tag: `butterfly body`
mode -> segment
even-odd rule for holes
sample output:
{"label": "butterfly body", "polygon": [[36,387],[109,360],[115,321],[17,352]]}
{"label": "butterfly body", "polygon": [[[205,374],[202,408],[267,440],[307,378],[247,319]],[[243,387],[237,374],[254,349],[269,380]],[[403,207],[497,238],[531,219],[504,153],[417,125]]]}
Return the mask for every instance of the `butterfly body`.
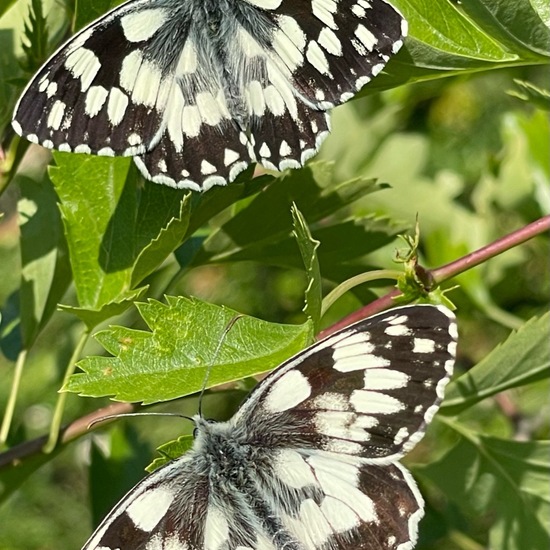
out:
{"label": "butterfly body", "polygon": [[396,309],[359,322],[320,341],[277,368],[254,389],[229,421],[213,423],[195,416],[195,442],[190,452],[153,472],[124,497],[93,534],[83,550],[409,550],[415,545],[418,523],[423,514],[423,500],[409,472],[396,461],[417,443],[438,407],[451,372],[456,345],[456,328],[450,311],[429,306],[413,306]]}
{"label": "butterfly body", "polygon": [[400,15],[382,0],[129,0],[78,33],[46,62],[26,88],[16,107],[12,127],[32,142],[69,152],[132,156],[145,177],[158,183],[200,190],[232,181],[253,161],[272,169],[298,168],[316,152],[330,130],[327,109],[346,101],[383,68],[389,57],[399,49],[407,27]]}

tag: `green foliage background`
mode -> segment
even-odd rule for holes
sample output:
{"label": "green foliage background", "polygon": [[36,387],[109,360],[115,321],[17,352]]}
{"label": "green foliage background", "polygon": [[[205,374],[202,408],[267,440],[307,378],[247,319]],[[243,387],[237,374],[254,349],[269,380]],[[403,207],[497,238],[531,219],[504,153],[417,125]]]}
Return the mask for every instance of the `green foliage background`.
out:
{"label": "green foliage background", "polygon": [[[351,277],[375,269],[402,269],[392,262],[398,234],[411,229],[418,214],[421,229],[420,262],[428,268],[444,265],[550,213],[550,133],[547,82],[550,53],[550,9],[544,0],[394,0],[409,21],[410,35],[403,50],[356,100],[333,111],[333,132],[316,158],[303,169],[284,174],[244,173],[237,183],[199,196],[143,182],[129,159],[109,159],[54,153],[53,157],[13,136],[8,126],[15,101],[29,77],[72,29],[79,28],[111,7],[109,0],[84,0],[75,5],[54,0],[33,0],[34,23],[28,19],[30,0],[4,0],[0,7],[0,135],[4,135],[0,169],[0,358],[0,410],[7,411],[13,380],[22,373],[5,451],[44,435],[60,412],[67,423],[109,403],[108,397],[154,403],[180,398],[153,409],[194,414],[206,367],[212,365],[209,386],[232,382],[204,398],[206,416],[227,419],[254,382],[250,377],[270,369],[311,341],[314,333],[389,291],[392,282],[383,279],[355,288],[320,317],[322,294]],[[542,549],[550,546],[549,321],[548,235],[531,240],[444,283],[461,285],[449,295],[457,306],[460,333],[458,369],[441,410],[422,443],[407,458],[428,504],[418,549]],[[21,461],[0,463],[0,550],[79,549],[99,519],[127,489],[140,479],[157,446],[192,430],[188,422],[148,418],[121,421],[56,448],[51,454],[37,452]],[[239,319],[224,338],[224,329],[237,312],[252,316]],[[189,441],[164,447],[169,456]],[[70,376],[77,358],[81,371]],[[61,402],[56,390],[67,389]]]}

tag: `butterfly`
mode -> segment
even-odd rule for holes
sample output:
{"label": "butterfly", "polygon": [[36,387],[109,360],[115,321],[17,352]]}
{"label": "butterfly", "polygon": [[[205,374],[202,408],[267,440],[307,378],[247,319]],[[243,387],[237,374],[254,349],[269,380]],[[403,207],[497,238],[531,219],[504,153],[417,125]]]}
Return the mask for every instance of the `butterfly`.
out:
{"label": "butterfly", "polygon": [[12,124],[15,131],[29,141],[62,151],[110,156],[131,156],[145,178],[161,184],[200,191],[232,181],[254,161],[271,170],[298,168],[314,155],[329,132],[329,109],[346,101],[382,70],[389,58],[401,48],[408,27],[400,14],[384,0],[131,0],[114,9],[76,34],[43,65],[24,91],[16,107]]}
{"label": "butterfly", "polygon": [[194,416],[195,438],[192,450],[156,470],[137,485],[114,507],[85,545],[83,550],[404,550],[414,548],[424,501],[410,473],[397,461],[420,440],[443,399],[444,389],[452,373],[456,350],[457,330],[453,314],[443,306],[415,305],[397,308],[374,316],[347,327],[318,342],[283,363],[255,387],[228,422],[213,422]]}

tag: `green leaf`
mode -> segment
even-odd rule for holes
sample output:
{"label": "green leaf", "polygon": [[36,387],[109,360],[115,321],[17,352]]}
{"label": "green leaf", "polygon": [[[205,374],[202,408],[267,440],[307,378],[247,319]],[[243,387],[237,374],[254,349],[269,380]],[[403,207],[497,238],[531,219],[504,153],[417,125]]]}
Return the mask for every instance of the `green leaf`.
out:
{"label": "green leaf", "polygon": [[549,58],[550,38],[550,29],[544,22],[530,0],[476,0],[461,0],[461,7],[468,16],[485,32],[494,40],[497,40],[512,52],[526,60],[541,57]]}
{"label": "green leaf", "polygon": [[[205,376],[208,371],[206,388],[268,371],[312,342],[312,327],[310,322],[300,325],[283,325],[271,323],[245,316],[241,317],[236,311],[191,299],[167,297],[167,305],[152,300],[136,306],[152,332],[121,327],[114,327],[96,334],[97,339],[113,357],[88,357],[77,364],[85,372],[73,375],[64,389],[88,396],[114,396],[114,400],[149,403],[170,400],[199,391],[205,384]],[[235,317],[239,317],[226,334],[225,330]]]}
{"label": "green leaf", "polygon": [[550,30],[548,26],[548,8],[541,6],[540,0],[468,0],[457,2],[435,2],[431,0],[393,0],[393,4],[402,12],[409,24],[409,35],[402,50],[390,61],[383,72],[362,89],[361,96],[398,86],[407,82],[417,82],[461,73],[520,65],[549,63],[550,57]]}
{"label": "green leaf", "polygon": [[0,17],[14,4],[18,1],[16,0],[4,0],[0,5]]}
{"label": "green leaf", "polygon": [[26,55],[25,66],[24,68],[32,72],[36,71],[40,67],[48,52],[49,31],[43,11],[42,0],[31,0],[31,4],[29,7],[28,16],[24,24],[25,40],[22,45],[24,51]]}
{"label": "green leaf", "polygon": [[65,153],[53,153],[57,166],[50,168],[50,176],[61,202],[60,206],[68,245],[76,290],[80,307],[96,310],[115,300],[125,291],[129,290],[132,262],[133,226],[132,213],[136,210],[135,199],[129,188],[124,188],[131,160],[88,156]]}
{"label": "green leaf", "polygon": [[181,243],[187,231],[190,216],[191,196],[189,192],[175,190],[166,186],[147,184],[143,190],[140,199],[136,223],[136,251],[137,255],[133,268],[131,286],[139,284],[144,278],[155,270]]}
{"label": "green leaf", "polygon": [[538,318],[533,318],[526,322],[517,332],[513,332],[506,341],[496,348],[478,364],[460,377],[449,384],[441,410],[444,415],[455,415],[486,398],[511,388],[522,386],[550,377],[550,348],[548,344],[548,338],[550,318],[550,313]]}
{"label": "green leaf", "polygon": [[491,519],[493,523],[489,531],[489,547],[501,550],[524,550],[528,548],[548,548],[550,544],[550,441],[510,441],[478,434],[446,421],[460,436],[459,442],[438,461],[426,466],[415,468],[415,474],[428,478],[438,486],[448,500],[455,503],[471,516],[478,517],[484,516]]}
{"label": "green leaf", "polygon": [[532,83],[516,79],[514,81],[518,88],[518,90],[512,90],[507,93],[523,100],[530,102],[537,107],[546,111],[550,111],[550,91],[546,89],[537,86]]}
{"label": "green leaf", "polygon": [[88,322],[106,320],[113,312],[120,313],[122,303],[126,307],[140,292],[134,289],[146,276],[156,269],[181,242],[187,230],[190,212],[190,196],[188,192],[148,183],[141,190],[136,187],[137,178],[135,169],[129,172],[131,160],[58,153],[53,153],[57,166],[51,168],[50,174],[61,202],[61,209],[79,304],[79,308],[70,310],[76,312],[83,309]]}
{"label": "green leaf", "polygon": [[94,0],[92,1],[80,1],[75,3],[75,11],[74,26],[76,32],[81,29],[86,25],[105,14],[109,10],[122,2],[110,0]]}
{"label": "green leaf", "polygon": [[59,309],[67,313],[73,314],[77,317],[91,330],[98,325],[108,319],[115,316],[120,315],[133,305],[135,301],[141,298],[149,288],[146,286],[136,289],[123,292],[114,300],[101,306],[97,309],[90,309],[60,304]]}
{"label": "green leaf", "polygon": [[157,448],[158,452],[163,456],[155,458],[146,468],[147,472],[152,472],[167,463],[177,458],[190,450],[193,445],[194,439],[192,435],[188,434],[176,438],[176,439],[165,443]]}
{"label": "green leaf", "polygon": [[312,238],[305,219],[294,203],[292,209],[294,233],[305,266],[307,281],[306,295],[304,311],[308,317],[313,323],[315,332],[318,332],[321,315],[322,303],[321,273],[316,252],[320,242]]}
{"label": "green leaf", "polygon": [[[388,223],[367,216],[363,218],[355,216],[343,221],[326,220],[315,229],[315,223],[334,214],[380,188],[373,179],[357,178],[341,183],[335,182],[333,176],[333,163],[315,162],[300,170],[295,170],[282,175],[230,218],[222,223],[202,244],[192,261],[192,265],[252,260],[285,267],[302,268],[303,262],[291,233],[292,229],[291,206],[295,203],[311,228],[313,238],[323,243],[318,255],[324,277],[332,278],[331,270],[346,278],[364,270],[366,266],[361,262],[356,266],[345,265],[348,261],[356,259],[390,242],[400,227],[390,227]],[[266,212],[278,212],[278,216],[266,216]]]}
{"label": "green leaf", "polygon": [[[59,301],[66,291],[71,281],[71,273],[65,243],[62,237],[62,228],[55,193],[47,181],[38,182],[28,177],[18,176],[17,179],[21,194],[18,205],[21,235],[20,239],[22,268],[21,301],[21,327],[23,344],[27,349],[31,347],[35,338],[54,312]],[[43,231],[46,226],[49,231]]]}

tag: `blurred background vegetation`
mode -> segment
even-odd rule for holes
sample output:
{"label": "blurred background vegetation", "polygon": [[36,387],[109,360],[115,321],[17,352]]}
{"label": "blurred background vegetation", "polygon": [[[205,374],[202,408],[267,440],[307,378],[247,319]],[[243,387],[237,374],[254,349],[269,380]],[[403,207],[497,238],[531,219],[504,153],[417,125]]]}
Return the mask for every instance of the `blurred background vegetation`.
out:
{"label": "blurred background vegetation", "polygon": [[[420,261],[426,267],[438,267],[550,213],[550,127],[543,94],[534,93],[521,82],[544,88],[548,82],[548,64],[522,59],[489,70],[441,71],[443,76],[366,95],[333,111],[333,131],[314,162],[333,162],[324,166],[331,181],[342,182],[356,177],[375,178],[387,185],[346,207],[345,216],[352,219],[372,218],[372,223],[388,236],[386,244],[361,257],[358,266],[396,269],[392,261],[395,249],[404,246],[394,235],[412,229],[418,215],[421,230]],[[192,429],[180,420],[145,418],[120,420],[115,427],[63,446],[19,487],[0,508],[0,550],[54,550],[80,548],[97,521],[125,491],[141,478],[158,445]],[[458,308],[460,335],[458,373],[466,372],[484,358],[527,320],[548,310],[550,292],[548,234],[533,239],[454,279],[460,286],[448,294]],[[207,263],[181,272],[174,256],[169,256],[150,279],[150,295],[160,299],[167,286],[171,295],[189,295],[276,323],[302,323],[306,277],[302,269],[273,265],[264,260]],[[81,332],[81,322],[70,313],[56,312],[37,338],[29,354],[19,390],[9,446],[47,434],[65,370]],[[18,334],[8,322],[18,308],[22,266],[18,212],[22,208],[20,187],[10,183],[13,174],[5,163],[4,191],[0,198],[0,292],[2,352],[0,356],[0,411],[5,409],[11,385]],[[549,440],[549,375],[498,395],[463,413],[461,421],[482,433],[512,441]],[[420,549],[478,549],[491,547],[491,527],[499,522],[496,511],[475,515],[484,506],[474,502],[470,510],[441,492],[420,469],[416,472],[427,501],[427,516],[421,525]],[[6,85],[2,86],[0,121],[5,131],[5,160],[13,161],[13,136],[6,124],[26,73],[19,64],[21,29],[7,5],[0,12],[0,36],[13,45],[0,61]],[[456,442],[444,423],[434,423],[422,444],[405,461],[410,465],[437,461]],[[325,327],[388,291],[389,287],[377,285],[345,295],[322,319]],[[247,381],[222,392],[209,392],[204,403],[207,416],[222,420],[232,413],[250,385]],[[110,401],[69,396],[63,418],[73,420]],[[25,158],[26,171],[40,181],[48,156],[42,149],[30,148]],[[195,396],[154,408],[192,414],[198,409]],[[144,328],[134,307],[105,323]],[[67,29],[67,17],[52,18],[49,40],[55,42]],[[104,354],[102,346],[90,339],[82,356]],[[522,547],[537,550],[550,530],[547,522],[542,536]],[[547,463],[542,465],[536,493],[548,482]],[[70,286],[60,302],[76,304],[75,289]],[[250,199],[245,199],[224,216],[243,210]],[[340,281],[324,280],[325,293]],[[412,2],[395,2],[406,13]],[[516,548],[511,542],[492,548]],[[208,224],[197,235],[209,235]],[[339,246],[348,246],[343,233]],[[17,477],[16,470],[1,475]],[[480,485],[479,501],[486,497]],[[54,5],[46,2],[45,14]],[[266,217],[280,214],[266,211]]]}

